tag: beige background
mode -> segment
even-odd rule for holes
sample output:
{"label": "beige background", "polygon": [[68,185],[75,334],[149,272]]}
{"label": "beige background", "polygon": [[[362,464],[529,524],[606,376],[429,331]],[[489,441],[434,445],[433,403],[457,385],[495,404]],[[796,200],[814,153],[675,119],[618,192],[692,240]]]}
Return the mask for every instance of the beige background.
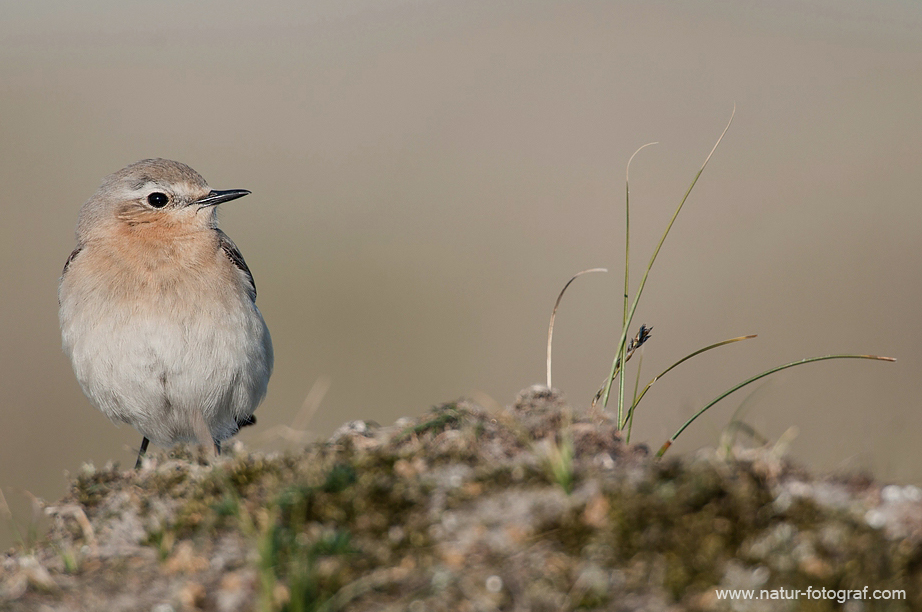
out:
{"label": "beige background", "polygon": [[[680,217],[653,272],[636,321],[656,326],[644,355],[644,379],[703,344],[754,332],[761,338],[701,357],[657,383],[639,413],[634,438],[658,446],[690,413],[734,382],[779,363],[830,352],[869,352],[898,356],[900,363],[824,362],[777,375],[747,403],[746,419],[771,440],[797,425],[794,455],[820,470],[870,470],[887,481],[922,482],[920,454],[920,270],[922,121],[922,9],[912,1],[706,2],[333,0],[305,3],[131,3],[98,0],[77,4],[4,2],[0,22],[0,244],[0,485],[22,524],[27,520],[25,491],[53,500],[63,492],[65,476],[86,461],[132,463],[139,434],[111,424],[85,400],[59,347],[56,294],[57,277],[71,248],[77,212],[105,175],[143,157],[164,156],[192,164],[216,189],[249,188],[253,195],[223,207],[223,227],[239,244],[257,280],[260,306],[274,337],[277,365],[257,428],[240,436],[250,446],[272,446],[260,434],[293,420],[312,382],[327,374],[333,384],[309,429],[322,436],[351,418],[386,422],[468,394],[507,405],[521,387],[544,380],[545,327],[556,293],[573,272],[593,266],[623,266],[623,179],[626,160],[639,145],[658,139],[633,162],[634,282],[661,230],[737,103],[736,121]],[[610,366],[620,314],[620,271],[577,280],[561,307],[556,333],[555,382],[575,405],[585,406]],[[745,394],[715,407],[679,440],[677,453],[713,444]]]}

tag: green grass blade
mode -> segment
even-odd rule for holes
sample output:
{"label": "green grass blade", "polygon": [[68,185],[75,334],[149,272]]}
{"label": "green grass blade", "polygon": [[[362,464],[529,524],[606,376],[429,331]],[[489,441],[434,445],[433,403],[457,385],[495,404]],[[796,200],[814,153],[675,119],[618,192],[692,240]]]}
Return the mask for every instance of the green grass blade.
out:
{"label": "green grass blade", "polygon": [[719,347],[729,344],[744,340],[756,338],[758,335],[748,335],[729,339],[704,347],[693,352],[676,362],[654,378],[644,387],[639,396],[635,395],[635,399],[628,411],[627,419],[632,419],[634,411],[641,400],[653,384],[670,371],[686,361],[700,354]]}
{"label": "green grass blade", "polygon": [[707,404],[690,418],[657,452],[656,456],[661,457],[688,426],[712,406],[736,391],[762,378],[779,371],[796,366],[824,360],[837,359],[864,359],[895,362],[895,358],[873,355],[841,354],[835,354],[803,359],[776,367],[761,373],[742,382],[726,391]]}
{"label": "green grass blade", "polygon": [[626,443],[630,443],[633,421],[633,408],[636,404],[638,396],[639,386],[639,382],[642,368],[643,358],[643,353],[642,351],[638,359],[637,369],[633,393],[632,406],[627,416],[627,430],[625,440]]}
{"label": "green grass blade", "polygon": [[[630,309],[617,346],[616,356],[613,362],[609,379],[606,385],[603,397],[603,406],[607,406],[613,381],[616,374],[616,369],[619,362],[619,358],[623,351],[627,337],[628,330],[651,269],[667,236],[690,194],[714,153],[731,125],[735,111],[735,104],[727,125],[720,136],[687,190],[671,219],[656,248],[645,271]],[[623,400],[623,388],[622,393],[619,397],[619,407]]]}
{"label": "green grass blade", "polygon": [[[625,198],[625,213],[626,217],[625,230],[625,250],[623,306],[623,317],[622,324],[623,328],[627,326],[628,322],[629,292],[630,230],[630,200],[629,173],[631,163],[636,155],[646,147],[658,144],[658,142],[652,142],[639,147],[630,157],[626,167]],[[619,352],[617,357],[621,363],[625,363],[626,343],[622,342],[619,346]],[[619,382],[621,397],[623,393],[624,380],[622,375]],[[618,416],[619,422],[622,416],[621,411],[622,407],[620,403]]]}
{"label": "green grass blade", "polygon": [[547,387],[552,389],[552,346],[553,330],[557,311],[563,296],[570,285],[579,277],[585,274],[597,272],[607,272],[608,270],[604,268],[594,268],[581,271],[572,277],[564,286],[560,292],[554,306],[550,320],[548,332],[547,355],[546,373],[547,377]]}

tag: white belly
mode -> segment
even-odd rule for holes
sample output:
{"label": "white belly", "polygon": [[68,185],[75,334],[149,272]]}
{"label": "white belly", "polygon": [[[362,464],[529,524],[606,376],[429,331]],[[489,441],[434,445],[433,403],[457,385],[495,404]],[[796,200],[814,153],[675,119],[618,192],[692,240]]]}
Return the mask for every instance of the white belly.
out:
{"label": "white belly", "polygon": [[77,378],[91,402],[112,420],[129,423],[153,442],[166,446],[182,441],[197,441],[196,426],[203,419],[215,441],[227,439],[237,431],[237,421],[253,412],[265,395],[273,360],[271,341],[268,330],[257,308],[244,296],[230,300],[204,300],[224,306],[208,310],[177,295],[157,296],[149,308],[125,308],[102,300],[62,299],[61,320],[65,351],[71,358]]}

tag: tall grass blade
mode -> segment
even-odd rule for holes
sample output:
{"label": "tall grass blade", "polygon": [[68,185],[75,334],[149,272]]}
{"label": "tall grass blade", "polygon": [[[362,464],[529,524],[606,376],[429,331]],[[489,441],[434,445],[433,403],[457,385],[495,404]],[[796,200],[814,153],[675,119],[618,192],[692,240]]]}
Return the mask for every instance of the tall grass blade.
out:
{"label": "tall grass blade", "polygon": [[[735,111],[735,104],[728,123],[690,185],[674,213],[655,250],[645,271],[630,309],[617,346],[616,356],[613,362],[610,374],[603,397],[603,406],[607,407],[612,383],[617,372],[617,366],[619,362],[619,358],[623,352],[630,324],[646,283],[649,273],[667,236],[690,194],[714,153],[731,125]],[[623,407],[623,384],[622,391],[619,395],[619,417]]]}
{"label": "tall grass blade", "polygon": [[554,306],[550,320],[548,332],[547,355],[546,373],[547,375],[547,387],[552,389],[552,346],[553,330],[557,311],[563,296],[570,285],[579,277],[585,274],[597,272],[607,272],[608,270],[604,268],[594,268],[581,271],[572,277],[564,286],[559,294]]}
{"label": "tall grass blade", "polygon": [[896,358],[873,355],[843,354],[835,354],[803,359],[775,367],[750,378],[729,389],[707,404],[682,425],[678,430],[657,452],[656,456],[661,457],[688,426],[712,406],[736,391],[764,377],[779,371],[796,366],[824,360],[837,359],[864,359],[895,362]]}
{"label": "tall grass blade", "polygon": [[[623,314],[622,327],[625,328],[628,324],[629,286],[630,252],[630,189],[629,174],[631,163],[636,155],[646,147],[658,144],[658,142],[652,142],[639,147],[630,157],[626,167],[625,198],[625,252],[624,275],[623,310]],[[618,358],[622,364],[626,363],[626,343],[619,344]],[[624,379],[622,374],[619,379],[619,386],[622,396],[624,391]],[[619,424],[622,416],[619,408],[619,415],[618,413]]]}

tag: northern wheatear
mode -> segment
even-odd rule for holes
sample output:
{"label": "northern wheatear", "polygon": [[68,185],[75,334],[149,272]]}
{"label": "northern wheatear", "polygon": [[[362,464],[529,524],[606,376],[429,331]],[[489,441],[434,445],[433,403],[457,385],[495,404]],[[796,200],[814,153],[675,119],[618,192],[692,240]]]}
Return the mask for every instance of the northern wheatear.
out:
{"label": "northern wheatear", "polygon": [[165,447],[177,442],[213,440],[216,450],[242,426],[256,423],[252,413],[265,396],[273,365],[273,351],[269,332],[255,303],[256,291],[253,277],[235,243],[217,227],[216,205],[250,194],[247,190],[214,191],[196,171],[181,163],[163,159],[141,160],[105,178],[97,191],[81,208],[76,231],[77,245],[65,264],[59,287],[60,315],[64,350],[70,358],[77,378],[89,400],[113,421],[129,423],[143,435],[138,465],[150,440]]}

